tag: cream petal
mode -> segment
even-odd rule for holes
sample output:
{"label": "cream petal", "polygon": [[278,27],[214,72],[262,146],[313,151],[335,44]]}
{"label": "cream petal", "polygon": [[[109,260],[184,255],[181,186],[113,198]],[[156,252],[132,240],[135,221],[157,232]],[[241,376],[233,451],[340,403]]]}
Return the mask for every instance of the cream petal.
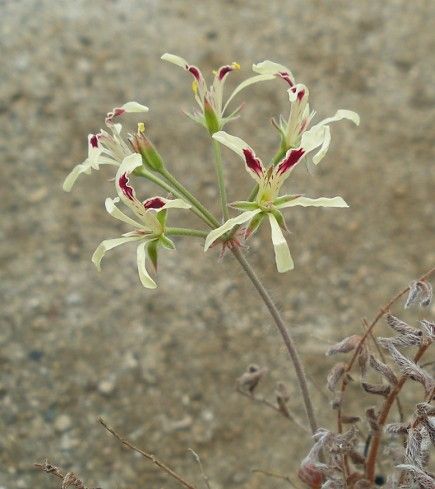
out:
{"label": "cream petal", "polygon": [[276,205],[275,208],[282,209],[296,206],[309,207],[327,207],[344,208],[349,207],[342,197],[337,196],[332,198],[327,198],[323,197],[319,198],[310,198],[301,196],[284,203]]}
{"label": "cream petal", "polygon": [[255,72],[261,74],[270,74],[275,75],[283,72],[291,74],[291,71],[287,67],[283,65],[269,60],[264,61],[257,64],[253,64],[252,69]]}
{"label": "cream petal", "polygon": [[325,119],[316,124],[314,127],[321,125],[326,125],[340,120],[345,119],[352,121],[355,125],[359,126],[360,122],[360,118],[358,114],[356,112],[344,109],[339,109],[341,110],[337,110],[336,114],[333,116]]}
{"label": "cream petal", "polygon": [[162,207],[158,210],[171,209],[169,208],[186,209],[190,209],[191,205],[186,202],[182,199],[163,199],[166,200],[166,201],[163,207]]}
{"label": "cream petal", "polygon": [[141,228],[144,226],[129,217],[117,208],[116,205],[120,200],[119,198],[114,199],[106,198],[105,203],[105,207],[107,212],[112,216],[117,219],[133,226],[137,228]]}
{"label": "cream petal", "polygon": [[272,243],[273,243],[275,255],[275,259],[278,272],[283,273],[290,270],[294,269],[294,263],[291,256],[288,246],[282,231],[274,215],[272,214],[268,214],[271,230]]}
{"label": "cream petal", "polygon": [[327,152],[329,148],[331,140],[331,132],[329,126],[325,126],[325,129],[323,142],[321,147],[319,151],[314,155],[312,160],[315,165],[316,163],[316,165],[323,159]]}
{"label": "cream petal", "polygon": [[261,212],[260,208],[252,211],[248,211],[226,221],[223,225],[218,228],[211,231],[206,238],[205,242],[204,251],[207,251],[210,246],[219,238],[237,225],[240,225],[252,219],[256,215]]}
{"label": "cream petal", "polygon": [[149,108],[135,101],[130,101],[119,107],[124,110],[126,111],[124,112],[131,113],[139,113],[148,112]]}
{"label": "cream petal", "polygon": [[245,164],[245,167],[248,173],[258,182],[260,182],[265,170],[261,160],[256,155],[253,149],[244,141],[240,138],[231,135],[222,130],[213,134],[213,138],[233,151],[241,157]]}
{"label": "cream petal", "polygon": [[157,284],[154,281],[150,276],[146,268],[146,252],[145,248],[148,242],[143,242],[138,245],[137,250],[137,266],[140,280],[142,284],[145,288],[153,289],[157,288]]}
{"label": "cream petal", "polygon": [[120,238],[109,239],[102,241],[95,251],[91,259],[94,264],[99,271],[101,270],[100,264],[103,257],[105,256],[106,252],[116,247],[126,243],[143,239],[142,237],[124,237]]}
{"label": "cream petal", "polygon": [[183,58],[169,53],[164,53],[161,57],[162,60],[166,61],[181,67],[184,69],[190,64]]}
{"label": "cream petal", "polygon": [[67,176],[64,181],[63,184],[63,190],[67,192],[70,192],[75,182],[80,174],[84,173],[89,174],[91,173],[91,169],[89,164],[86,164],[86,161],[83,163],[75,166]]}
{"label": "cream petal", "polygon": [[272,80],[276,77],[272,74],[261,74],[256,76],[251,77],[244,81],[239,84],[232,93],[225,104],[223,111],[224,112],[234,97],[246,88],[256,83],[265,81]]}

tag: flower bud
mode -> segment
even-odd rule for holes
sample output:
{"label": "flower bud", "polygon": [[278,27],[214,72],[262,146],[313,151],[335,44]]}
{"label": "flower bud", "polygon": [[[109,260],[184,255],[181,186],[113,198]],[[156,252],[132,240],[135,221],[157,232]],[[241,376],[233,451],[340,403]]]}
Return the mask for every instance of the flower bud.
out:
{"label": "flower bud", "polygon": [[204,100],[204,116],[207,128],[210,134],[211,135],[212,135],[220,130],[220,124],[217,116],[212,106],[206,97]]}
{"label": "flower bud", "polygon": [[134,150],[141,155],[145,164],[155,171],[159,171],[163,170],[165,166],[162,158],[154,146],[151,142],[145,135],[143,131],[143,126],[139,125],[138,132],[129,139],[132,145]]}

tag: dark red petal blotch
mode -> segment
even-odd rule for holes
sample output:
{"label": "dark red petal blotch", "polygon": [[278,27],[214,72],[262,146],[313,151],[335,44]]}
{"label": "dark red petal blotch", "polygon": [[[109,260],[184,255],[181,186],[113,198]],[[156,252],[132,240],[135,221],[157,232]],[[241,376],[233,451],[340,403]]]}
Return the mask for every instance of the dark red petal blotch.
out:
{"label": "dark red petal blotch", "polygon": [[289,150],[284,158],[278,166],[277,173],[281,175],[292,169],[301,159],[305,153],[305,150],[302,148],[298,148]]}
{"label": "dark red petal blotch", "polygon": [[133,201],[135,197],[135,193],[133,188],[129,184],[129,179],[127,173],[123,173],[119,179],[118,183],[123,193],[128,199]]}
{"label": "dark red petal blotch", "polygon": [[263,170],[261,162],[258,158],[256,158],[254,153],[251,149],[245,148],[247,149],[243,149],[243,152],[245,159],[246,164],[249,169],[259,176],[262,176],[263,172]]}
{"label": "dark red petal blotch", "polygon": [[166,203],[164,199],[160,197],[155,197],[148,199],[142,203],[143,204],[145,209],[159,209],[163,207]]}

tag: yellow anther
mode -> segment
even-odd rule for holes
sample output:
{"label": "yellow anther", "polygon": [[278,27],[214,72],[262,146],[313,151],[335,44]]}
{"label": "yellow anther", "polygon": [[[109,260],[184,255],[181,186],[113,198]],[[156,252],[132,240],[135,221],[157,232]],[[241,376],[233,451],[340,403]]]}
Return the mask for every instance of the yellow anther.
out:
{"label": "yellow anther", "polygon": [[212,70],[212,74],[216,76],[218,72],[217,70]]}
{"label": "yellow anther", "polygon": [[138,135],[139,134],[144,133],[145,131],[145,124],[143,122],[139,122],[137,128]]}
{"label": "yellow anther", "polygon": [[234,61],[231,65],[233,69],[240,69],[241,67],[239,63],[235,62]]}
{"label": "yellow anther", "polygon": [[193,79],[192,86],[192,90],[195,95],[198,93],[198,83],[196,79],[194,81]]}

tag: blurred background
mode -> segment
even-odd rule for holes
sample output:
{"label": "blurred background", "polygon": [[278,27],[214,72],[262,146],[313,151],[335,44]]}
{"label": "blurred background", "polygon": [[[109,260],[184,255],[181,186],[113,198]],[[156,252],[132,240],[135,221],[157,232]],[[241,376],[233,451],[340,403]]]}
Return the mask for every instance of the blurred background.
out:
{"label": "blurred background", "polygon": [[[228,79],[228,88],[250,74],[250,64],[269,58],[291,67],[297,79],[310,87],[311,104],[321,119],[341,107],[358,111],[362,120],[359,128],[344,120],[332,126],[333,144],[325,161],[311,174],[302,166],[293,175],[288,189],[312,196],[342,195],[351,206],[349,210],[293,209],[286,213],[296,270],[283,276],[276,273],[266,226],[249,244],[248,257],[266,283],[302,350],[322,425],[334,427],[323,384],[325,373],[334,361],[324,358],[325,348],[344,335],[361,331],[361,317],[370,317],[386,299],[434,264],[434,167],[435,78],[433,65],[435,5],[434,1],[255,1],[232,0],[191,2],[183,0],[101,1],[1,0],[1,222],[0,433],[0,488],[58,487],[59,482],[33,470],[32,463],[46,459],[80,474],[90,487],[174,487],[174,483],[109,437],[96,420],[100,415],[139,445],[160,456],[192,481],[202,484],[198,467],[187,449],[192,448],[200,455],[214,488],[285,487],[286,483],[250,473],[256,467],[291,475],[311,442],[301,429],[260,405],[254,405],[234,391],[235,379],[253,362],[270,369],[259,391],[272,399],[276,381],[286,381],[292,394],[290,406],[299,419],[304,419],[291,367],[269,316],[252,287],[229,254],[220,261],[216,249],[203,255],[200,241],[177,240],[177,251],[162,255],[156,292],[143,290],[136,274],[135,249],[126,246],[109,253],[99,275],[89,259],[100,240],[118,236],[126,228],[106,214],[103,200],[114,193],[108,170],[81,177],[70,195],[61,190],[62,181],[73,166],[86,158],[86,135],[101,128],[107,110],[133,99],[151,107],[145,119],[149,134],[175,174],[217,212],[218,205],[210,145],[204,133],[181,113],[193,106],[190,78],[180,68],[159,61],[165,51],[181,55],[210,74],[215,67],[237,60],[243,69]],[[278,80],[253,87],[238,99],[247,101],[241,120],[226,129],[248,140],[266,160],[276,151],[277,137],[269,118],[289,112],[285,84]],[[236,156],[224,149],[230,200],[241,199],[252,185]],[[136,184],[144,199],[154,191],[149,184]],[[122,122],[133,131],[139,118],[133,116]],[[180,225],[196,222],[181,215]]]}

